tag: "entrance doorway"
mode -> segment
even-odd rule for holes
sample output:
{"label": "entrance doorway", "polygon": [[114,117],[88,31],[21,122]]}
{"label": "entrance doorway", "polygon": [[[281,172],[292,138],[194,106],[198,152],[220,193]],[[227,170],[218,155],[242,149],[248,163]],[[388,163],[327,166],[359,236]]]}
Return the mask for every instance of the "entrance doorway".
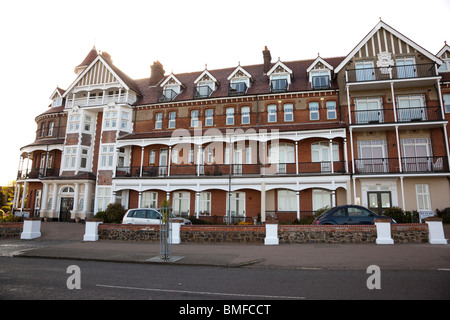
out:
{"label": "entrance doorway", "polygon": [[74,198],[64,197],[62,199],[61,197],[60,214],[60,221],[65,222],[69,222],[71,219],[71,210],[73,210],[73,204]]}
{"label": "entrance doorway", "polygon": [[389,191],[369,191],[368,193],[367,191],[368,199],[368,208],[372,211],[378,214],[383,214],[384,210],[391,207],[392,206],[391,197],[391,192]]}

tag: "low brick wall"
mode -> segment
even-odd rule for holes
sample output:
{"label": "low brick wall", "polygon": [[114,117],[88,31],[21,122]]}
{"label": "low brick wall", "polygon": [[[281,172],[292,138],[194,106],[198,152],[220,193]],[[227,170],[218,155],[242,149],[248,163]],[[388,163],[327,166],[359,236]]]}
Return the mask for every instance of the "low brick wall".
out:
{"label": "low brick wall", "polygon": [[[300,244],[313,243],[375,243],[377,236],[376,226],[372,225],[356,226],[323,226],[301,225],[278,225],[278,231],[279,243],[283,244],[296,243]],[[190,226],[181,226],[180,236],[181,242],[210,243],[248,243],[263,244],[266,235],[265,226],[229,226],[194,225]],[[99,239],[108,240],[137,241],[148,241],[159,242],[159,226],[100,224],[98,233]],[[428,242],[428,226],[425,224],[394,224],[391,229],[391,233],[394,243],[421,243]]]}
{"label": "low brick wall", "polygon": [[0,223],[0,239],[13,238],[20,238],[20,236],[23,230],[23,223],[21,222],[7,222],[5,223]]}

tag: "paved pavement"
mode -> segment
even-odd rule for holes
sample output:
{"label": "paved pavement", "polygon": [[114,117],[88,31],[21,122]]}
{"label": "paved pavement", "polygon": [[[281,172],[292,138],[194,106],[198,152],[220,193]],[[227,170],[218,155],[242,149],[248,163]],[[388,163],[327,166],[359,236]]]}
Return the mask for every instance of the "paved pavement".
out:
{"label": "paved pavement", "polygon": [[[172,260],[168,262],[160,260],[159,243],[101,240],[94,242],[86,242],[82,240],[85,228],[85,224],[53,222],[42,222],[41,227],[42,237],[31,240],[9,239],[0,240],[0,256],[87,260],[142,263],[171,263],[181,265],[194,265],[228,267],[316,269],[366,269],[371,265],[376,265],[383,269],[450,270],[450,245],[410,244],[379,245],[375,244],[286,244],[274,246],[266,246],[262,244],[207,244],[185,243],[172,246]],[[445,232],[447,239],[450,228],[446,228]]]}

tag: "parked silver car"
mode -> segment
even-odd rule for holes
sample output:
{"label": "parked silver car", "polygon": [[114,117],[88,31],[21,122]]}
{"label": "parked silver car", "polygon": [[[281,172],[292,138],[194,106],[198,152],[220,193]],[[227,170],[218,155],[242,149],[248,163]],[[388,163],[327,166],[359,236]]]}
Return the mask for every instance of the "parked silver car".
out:
{"label": "parked silver car", "polygon": [[[122,220],[122,224],[142,224],[155,225],[159,225],[161,220],[162,215],[161,212],[155,209],[147,208],[136,208],[134,209],[129,209],[124,216]],[[171,219],[179,219],[183,220],[183,224],[188,225],[192,224],[189,219],[181,218],[171,215]]]}

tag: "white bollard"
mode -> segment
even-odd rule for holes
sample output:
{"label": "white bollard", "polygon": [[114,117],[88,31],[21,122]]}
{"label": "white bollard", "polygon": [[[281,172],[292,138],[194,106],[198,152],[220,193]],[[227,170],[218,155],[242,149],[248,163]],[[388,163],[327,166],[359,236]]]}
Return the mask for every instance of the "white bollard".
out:
{"label": "white bollard", "polygon": [[265,245],[277,245],[279,244],[278,231],[278,221],[274,220],[270,221],[266,221],[266,236],[264,242]]}
{"label": "white bollard", "polygon": [[37,238],[41,236],[40,227],[41,229],[41,218],[35,217],[37,218],[25,218],[24,221],[23,227],[23,231],[20,238],[28,240]]}
{"label": "white bollard", "polygon": [[180,244],[181,242],[180,231],[183,220],[179,220],[176,219],[172,220],[172,227],[171,238],[172,244]]}
{"label": "white bollard", "polygon": [[375,219],[374,221],[376,226],[377,232],[377,236],[376,243],[379,244],[394,244],[394,242],[392,238],[391,237],[391,220],[389,219]]}
{"label": "white bollard", "polygon": [[98,241],[98,228],[99,224],[103,223],[103,220],[99,219],[86,219],[85,233],[83,239],[85,241]]}
{"label": "white bollard", "polygon": [[447,244],[447,240],[445,238],[443,229],[442,220],[441,218],[434,217],[430,217],[424,219],[428,226],[429,232],[429,243],[432,244]]}

